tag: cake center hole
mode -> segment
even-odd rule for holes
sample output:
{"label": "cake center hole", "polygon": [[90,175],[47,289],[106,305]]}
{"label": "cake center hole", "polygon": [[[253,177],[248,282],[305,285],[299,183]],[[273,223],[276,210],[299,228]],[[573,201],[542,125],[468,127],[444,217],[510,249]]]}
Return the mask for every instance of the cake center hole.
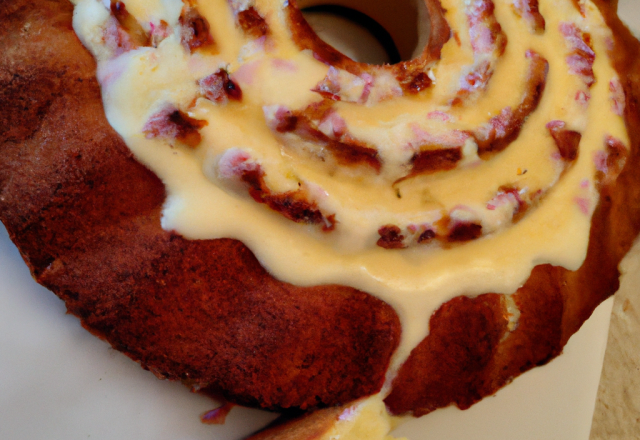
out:
{"label": "cake center hole", "polygon": [[424,0],[301,0],[299,4],[306,20],[320,38],[344,54],[357,61],[372,64],[392,64],[412,59],[420,54],[428,42],[429,22],[427,10]]}

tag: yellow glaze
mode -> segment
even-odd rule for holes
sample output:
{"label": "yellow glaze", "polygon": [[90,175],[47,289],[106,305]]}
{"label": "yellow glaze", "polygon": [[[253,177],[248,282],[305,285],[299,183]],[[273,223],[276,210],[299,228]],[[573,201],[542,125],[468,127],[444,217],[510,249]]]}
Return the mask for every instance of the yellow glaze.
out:
{"label": "yellow glaze", "polygon": [[[571,1],[540,0],[540,11],[546,20],[546,32],[534,35],[515,13],[510,0],[495,0],[495,16],[508,38],[505,54],[497,61],[488,88],[463,106],[451,107],[461,76],[474,65],[464,1],[442,0],[447,19],[459,37],[460,45],[452,38],[443,46],[442,59],[430,68],[436,85],[419,95],[384,98],[382,90],[393,90],[395,78],[378,77],[367,103],[339,102],[335,108],[352,135],[377,147],[384,164],[380,174],[361,169],[346,169],[305,154],[305,143],[288,136],[276,136],[264,118],[275,105],[299,110],[322,98],[311,90],[328,75],[328,68],[308,51],[300,51],[291,39],[284,10],[285,0],[233,1],[236,8],[251,5],[266,18],[271,33],[263,46],[236,26],[233,9],[227,0],[197,1],[198,11],[208,20],[218,52],[201,50],[191,54],[181,45],[178,19],[183,6],[181,0],[125,0],[126,7],[147,30],[150,22],[166,21],[173,32],[156,47],[144,47],[115,56],[105,45],[104,32],[110,14],[105,3],[97,0],[76,0],[74,27],[85,45],[96,55],[107,118],[136,156],[162,179],[168,192],[161,226],[192,239],[234,238],[243,241],[275,278],[298,285],[341,284],[367,291],[395,307],[403,325],[403,337],[388,378],[428,332],[429,317],[442,304],[455,296],[515,292],[526,280],[535,265],[549,263],[573,270],[580,268],[586,253],[591,217],[597,203],[594,155],[603,149],[607,134],[628,143],[623,119],[612,111],[609,81],[617,77],[607,55],[607,40],[612,37],[596,7],[587,1],[583,18]],[[466,145],[464,162],[456,169],[393,183],[412,152],[407,146],[415,141],[416,128],[435,134],[477,128],[506,107],[518,107],[525,87],[528,63],[525,54],[530,48],[550,62],[546,88],[536,111],[526,121],[519,136],[507,149],[486,161],[475,156],[475,142]],[[315,226],[295,223],[255,201],[245,192],[230,189],[216,179],[216,167],[221,154],[235,148],[248,152],[263,166],[269,186],[278,191],[295,190],[300,182],[315,187],[316,202],[323,212],[335,213],[338,224],[330,234]],[[445,212],[463,216],[470,211],[489,233],[476,240],[444,248],[435,244],[390,251],[376,246],[380,226],[388,224],[417,224],[437,222]],[[168,103],[209,124],[201,130],[203,141],[195,150],[170,139],[147,139],[142,129],[147,121]],[[570,50],[559,30],[562,22],[572,22],[589,35],[596,55],[594,66],[596,82],[589,91],[579,77],[568,72],[566,58]],[[529,194],[542,190],[546,196],[517,223],[486,207],[501,186],[514,184]],[[218,104],[200,97],[197,81],[222,68],[226,68],[242,88],[243,101]],[[544,125],[553,120],[565,120],[568,128],[583,134],[577,161],[564,172],[558,163],[555,143]],[[588,90],[592,98],[586,107],[573,99],[578,90]],[[435,110],[450,115],[448,123],[426,117]]]}
{"label": "yellow glaze", "polygon": [[404,437],[394,437],[388,434],[402,421],[402,419],[390,416],[383,401],[383,397],[379,394],[362,400],[355,402],[344,409],[331,429],[318,440],[358,440],[362,439],[373,440],[408,440]]}

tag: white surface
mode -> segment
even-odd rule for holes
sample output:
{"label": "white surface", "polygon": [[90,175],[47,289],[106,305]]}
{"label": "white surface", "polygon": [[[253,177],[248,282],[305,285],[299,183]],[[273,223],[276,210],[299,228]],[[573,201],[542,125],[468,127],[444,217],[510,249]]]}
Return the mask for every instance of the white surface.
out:
{"label": "white surface", "polygon": [[618,12],[620,17],[625,21],[636,36],[640,37],[640,2],[637,0],[619,0],[619,5]]}
{"label": "white surface", "polygon": [[[179,384],[160,380],[82,329],[76,318],[65,314],[64,305],[54,295],[34,282],[3,227],[0,229],[0,440],[70,440],[74,439],[111,440],[133,439],[144,440],[238,440],[272,419],[272,414],[235,408],[224,426],[203,425],[199,421],[200,414],[219,405],[210,399],[193,394]],[[428,439],[441,440],[486,439],[587,440],[605,346],[611,305],[609,300],[577,336],[571,339],[563,355],[546,366],[529,372],[492,397],[464,412],[452,408],[441,410],[402,426],[397,432],[414,440]]]}
{"label": "white surface", "polygon": [[[4,229],[0,226],[0,440],[69,440],[80,439],[119,440],[136,439],[162,440],[193,439],[237,440],[270,420],[274,415],[234,408],[224,426],[201,425],[199,415],[217,406],[214,401],[191,393],[181,385],[161,381],[83,330],[75,318],[64,314],[64,306],[54,295],[33,282],[17,251],[10,242]],[[576,337],[572,338],[563,355],[546,366],[529,372],[492,397],[464,412],[452,408],[438,411],[401,427],[397,432],[414,440],[477,440],[486,439],[587,440],[606,338],[611,303],[609,301]],[[621,15],[632,22],[633,29],[640,32],[640,4],[635,0],[620,0]]]}
{"label": "white surface", "polygon": [[274,415],[252,410],[234,408],[224,426],[203,425],[199,419],[201,414],[220,405],[211,399],[191,393],[180,384],[162,381],[84,330],[74,316],[66,315],[63,303],[49,291],[35,283],[16,249],[10,241],[4,227],[0,225],[0,440],[73,440],[77,439],[106,440],[155,440],[200,439],[235,440],[254,431],[272,419]]}

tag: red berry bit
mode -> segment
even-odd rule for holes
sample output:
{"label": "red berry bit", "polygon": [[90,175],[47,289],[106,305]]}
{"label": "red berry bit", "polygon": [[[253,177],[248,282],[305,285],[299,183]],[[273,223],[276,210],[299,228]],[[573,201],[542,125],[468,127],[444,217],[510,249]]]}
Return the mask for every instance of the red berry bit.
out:
{"label": "red berry bit", "polygon": [[566,61],[569,66],[569,72],[580,77],[585,84],[590,87],[596,82],[593,69],[593,65],[595,60],[595,53],[591,45],[591,35],[583,32],[576,24],[564,22],[560,24],[560,30],[572,52],[566,57]]}
{"label": "red berry bit", "polygon": [[239,12],[237,16],[239,25],[243,30],[246,33],[256,38],[260,38],[269,34],[269,28],[265,19],[258,13],[254,7],[250,7],[247,9]]}
{"label": "red berry bit", "polygon": [[562,121],[551,121],[546,126],[554,140],[563,159],[568,162],[572,162],[577,158],[579,150],[579,145],[581,138],[581,134],[578,132],[565,129],[566,124]]}
{"label": "red berry bit", "polygon": [[149,36],[142,26],[138,22],[133,15],[130,14],[127,10],[124,3],[120,1],[111,0],[110,9],[112,14],[116,19],[121,28],[127,33],[132,44],[136,47],[150,46],[150,40]]}
{"label": "red berry bit", "polygon": [[159,137],[177,140],[192,148],[198,147],[202,139],[199,130],[207,125],[207,121],[194,119],[190,117],[185,113],[169,105],[168,107],[152,116],[142,129],[148,139]]}
{"label": "red berry bit", "polygon": [[215,45],[215,42],[210,32],[210,27],[208,22],[194,7],[185,7],[179,20],[181,27],[181,39],[183,46],[192,52],[200,48],[211,47]]}
{"label": "red berry bit", "polygon": [[381,227],[378,231],[380,238],[377,242],[377,245],[385,249],[402,249],[408,247],[404,242],[405,237],[402,233],[401,229],[397,226],[393,225],[388,225]]}
{"label": "red berry bit", "polygon": [[214,102],[221,103],[225,103],[229,100],[241,101],[242,97],[242,91],[239,85],[233,80],[225,69],[221,69],[198,82],[200,86],[203,94],[206,98]]}
{"label": "red berry bit", "polygon": [[207,412],[201,416],[201,422],[205,424],[210,424],[221,425],[225,423],[227,416],[235,405],[231,403],[225,403],[225,404],[215,409],[211,410]]}
{"label": "red berry bit", "polygon": [[337,222],[334,214],[325,214],[310,197],[308,191],[302,186],[296,191],[290,191],[279,193],[274,193],[265,181],[265,173],[260,164],[254,161],[248,153],[240,150],[228,150],[218,162],[218,176],[224,180],[231,182],[242,182],[248,189],[249,195],[258,203],[265,204],[272,210],[297,223],[321,226],[322,232],[330,232],[335,229]]}
{"label": "red berry bit", "polygon": [[546,25],[545,19],[544,18],[539,11],[539,4],[538,0],[515,0],[513,4],[514,11],[527,22],[534,33],[540,34],[544,32]]}

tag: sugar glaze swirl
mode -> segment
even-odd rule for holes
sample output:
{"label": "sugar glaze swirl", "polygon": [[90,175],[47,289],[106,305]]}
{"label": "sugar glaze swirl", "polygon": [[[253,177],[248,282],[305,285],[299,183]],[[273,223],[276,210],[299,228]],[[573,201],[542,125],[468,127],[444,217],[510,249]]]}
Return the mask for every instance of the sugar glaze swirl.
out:
{"label": "sugar glaze swirl", "polygon": [[579,268],[586,254],[591,215],[598,201],[597,185],[619,172],[628,143],[623,120],[624,94],[607,54],[612,38],[597,8],[587,1],[509,0],[426,1],[435,32],[419,57],[397,66],[370,66],[353,62],[327,48],[305,29],[294,4],[283,0],[228,1],[130,0],[123,2],[77,0],[73,27],[96,57],[107,117],[139,160],[151,168],[168,187],[162,226],[192,239],[237,238],[247,244],[275,277],[298,285],[345,284],[372,293],[394,306],[403,323],[403,340],[395,360],[397,366],[428,332],[428,318],[441,304],[455,296],[514,292],[528,277],[534,265],[549,263],[573,270]]}

